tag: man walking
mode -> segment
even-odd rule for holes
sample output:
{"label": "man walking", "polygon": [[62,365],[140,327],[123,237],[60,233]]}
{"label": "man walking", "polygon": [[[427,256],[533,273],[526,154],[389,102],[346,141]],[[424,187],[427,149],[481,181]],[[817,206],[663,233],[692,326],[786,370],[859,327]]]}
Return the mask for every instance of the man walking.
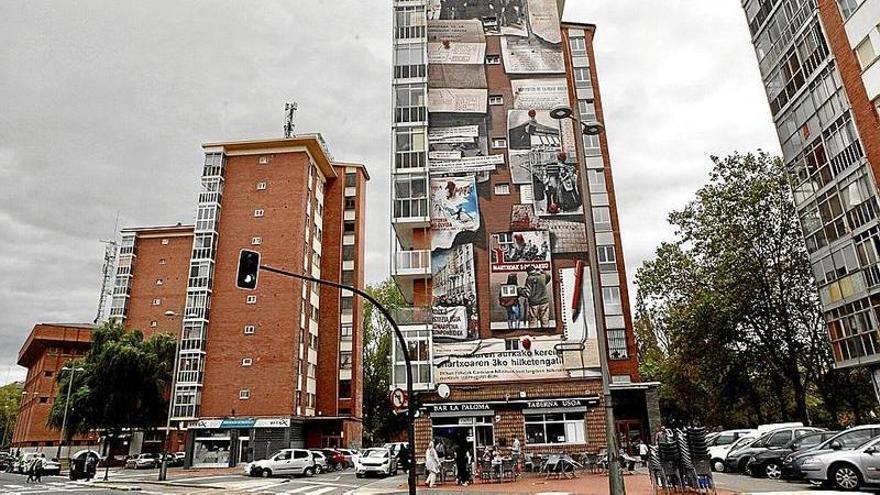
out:
{"label": "man walking", "polygon": [[528,318],[529,328],[549,328],[550,296],[547,287],[551,280],[551,276],[532,266],[526,268],[527,276],[524,287],[529,307],[528,310]]}

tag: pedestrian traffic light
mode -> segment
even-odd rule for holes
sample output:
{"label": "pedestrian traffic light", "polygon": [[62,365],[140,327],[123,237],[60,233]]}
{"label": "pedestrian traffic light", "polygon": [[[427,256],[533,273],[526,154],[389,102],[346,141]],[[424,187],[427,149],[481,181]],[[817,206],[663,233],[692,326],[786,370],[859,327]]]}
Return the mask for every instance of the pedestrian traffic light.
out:
{"label": "pedestrian traffic light", "polygon": [[260,264],[260,255],[257,251],[241,250],[240,255],[237,273],[236,286],[242,289],[252,290],[256,288],[257,284],[258,272]]}

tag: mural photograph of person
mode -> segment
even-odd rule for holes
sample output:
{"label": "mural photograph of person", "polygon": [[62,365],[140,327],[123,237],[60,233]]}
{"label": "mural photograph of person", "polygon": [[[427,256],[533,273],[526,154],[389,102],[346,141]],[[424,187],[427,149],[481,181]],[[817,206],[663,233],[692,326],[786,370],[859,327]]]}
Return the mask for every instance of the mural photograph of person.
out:
{"label": "mural photograph of person", "polygon": [[553,302],[553,282],[549,231],[517,231],[492,234],[490,245],[490,289],[493,295],[490,312],[491,316],[490,328],[496,331],[507,331],[525,329],[553,329],[555,325]]}

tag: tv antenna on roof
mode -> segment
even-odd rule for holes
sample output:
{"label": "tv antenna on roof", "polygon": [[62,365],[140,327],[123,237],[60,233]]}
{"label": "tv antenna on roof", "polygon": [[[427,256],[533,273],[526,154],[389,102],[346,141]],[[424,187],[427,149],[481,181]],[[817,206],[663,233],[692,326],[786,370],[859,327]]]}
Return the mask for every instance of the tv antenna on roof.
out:
{"label": "tv antenna on roof", "polygon": [[285,102],[285,115],[284,134],[285,138],[290,138],[293,136],[295,127],[294,119],[297,108],[297,102],[293,101],[294,102]]}

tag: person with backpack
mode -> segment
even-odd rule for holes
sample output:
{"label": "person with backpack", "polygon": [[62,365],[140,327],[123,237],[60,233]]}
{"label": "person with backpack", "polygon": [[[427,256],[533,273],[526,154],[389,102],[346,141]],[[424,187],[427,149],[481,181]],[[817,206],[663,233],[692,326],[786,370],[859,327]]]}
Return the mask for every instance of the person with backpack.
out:
{"label": "person with backpack", "polygon": [[45,454],[40,454],[40,456],[36,457],[34,461],[34,474],[36,483],[41,483],[43,479],[41,479],[43,472],[45,464]]}

